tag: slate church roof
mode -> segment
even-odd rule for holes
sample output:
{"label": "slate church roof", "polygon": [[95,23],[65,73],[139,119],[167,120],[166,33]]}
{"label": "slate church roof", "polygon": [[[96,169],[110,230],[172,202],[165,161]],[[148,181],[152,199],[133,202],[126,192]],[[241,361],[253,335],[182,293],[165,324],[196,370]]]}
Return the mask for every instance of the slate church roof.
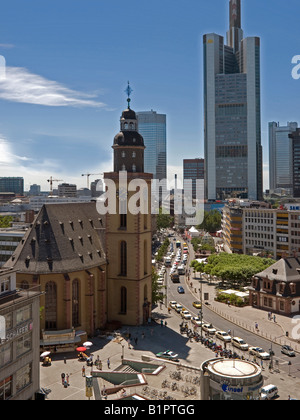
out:
{"label": "slate church roof", "polygon": [[95,202],[89,203],[47,204],[43,206],[32,225],[22,240],[11,258],[5,265],[5,267],[13,268],[19,272],[33,274],[66,273],[85,270],[96,266],[100,266],[106,263],[105,248],[102,238],[104,238],[104,219],[97,211]]}

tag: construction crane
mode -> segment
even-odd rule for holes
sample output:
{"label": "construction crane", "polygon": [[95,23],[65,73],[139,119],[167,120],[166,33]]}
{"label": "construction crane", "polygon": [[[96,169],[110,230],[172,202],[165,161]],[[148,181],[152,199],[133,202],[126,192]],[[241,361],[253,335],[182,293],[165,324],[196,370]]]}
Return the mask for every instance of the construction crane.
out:
{"label": "construction crane", "polygon": [[97,173],[95,174],[90,173],[86,174],[82,174],[82,176],[86,176],[87,178],[87,188],[90,189],[89,180],[89,178],[90,176],[103,175],[103,173]]}
{"label": "construction crane", "polygon": [[53,182],[61,182],[64,180],[53,179],[52,175],[50,178],[51,179],[49,179],[46,181],[50,183],[50,196],[53,196]]}

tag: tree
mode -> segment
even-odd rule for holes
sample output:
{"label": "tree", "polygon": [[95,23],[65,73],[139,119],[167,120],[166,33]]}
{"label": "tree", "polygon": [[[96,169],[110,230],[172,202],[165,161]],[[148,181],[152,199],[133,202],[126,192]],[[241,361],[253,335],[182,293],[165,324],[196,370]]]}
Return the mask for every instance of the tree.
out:
{"label": "tree", "polygon": [[163,287],[158,285],[158,279],[159,277],[156,272],[153,266],[152,268],[152,304],[155,304],[162,300],[165,297],[161,292],[163,288]]}
{"label": "tree", "polygon": [[164,213],[162,208],[159,209],[159,213],[157,216],[157,229],[159,230],[163,228],[165,229],[170,227],[173,226],[174,222],[173,217],[172,217],[168,214]]}
{"label": "tree", "polygon": [[212,255],[208,257],[207,264],[204,265],[203,270],[206,273],[238,286],[244,286],[250,283],[252,277],[274,263],[274,260],[268,258],[264,258],[253,256],[222,253],[218,255]]}
{"label": "tree", "polygon": [[217,210],[213,210],[211,211],[204,211],[204,218],[202,223],[198,226],[197,225],[197,229],[201,229],[206,231],[209,232],[215,232],[219,230],[220,230],[221,226],[222,218],[221,213]]}
{"label": "tree", "polygon": [[13,220],[13,217],[9,216],[0,216],[0,228],[5,228],[10,227]]}

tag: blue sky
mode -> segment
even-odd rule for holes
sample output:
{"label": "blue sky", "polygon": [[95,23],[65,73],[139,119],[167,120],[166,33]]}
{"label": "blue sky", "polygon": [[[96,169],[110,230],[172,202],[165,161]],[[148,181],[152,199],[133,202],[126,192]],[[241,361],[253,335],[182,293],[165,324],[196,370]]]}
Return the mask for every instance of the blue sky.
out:
{"label": "blue sky", "polygon": [[[0,26],[0,54],[5,57],[7,66],[7,79],[0,82],[0,176],[24,176],[26,189],[33,183],[41,184],[43,189],[48,189],[47,179],[51,176],[69,182],[77,183],[78,187],[86,186],[86,179],[80,175],[87,172],[96,173],[112,170],[112,145],[114,136],[119,130],[119,117],[127,105],[124,91],[129,80],[133,89],[131,106],[136,111],[154,110],[167,115],[167,132],[169,177],[176,173],[181,176],[183,158],[203,157],[202,35],[206,33],[214,32],[225,36],[228,26],[228,0],[151,0],[111,1],[97,0],[12,0],[1,3]],[[299,110],[300,80],[296,81],[291,76],[293,55],[300,55],[299,0],[282,1],[242,0],[242,24],[245,36],[261,36],[262,122],[262,141],[264,149],[265,187],[268,188],[268,121],[279,121],[282,125],[289,121],[300,121]]]}

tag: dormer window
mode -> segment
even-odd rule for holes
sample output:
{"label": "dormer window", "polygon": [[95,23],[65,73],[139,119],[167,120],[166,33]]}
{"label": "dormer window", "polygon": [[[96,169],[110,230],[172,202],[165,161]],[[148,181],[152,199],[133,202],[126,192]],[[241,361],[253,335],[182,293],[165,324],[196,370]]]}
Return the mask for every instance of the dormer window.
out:
{"label": "dormer window", "polygon": [[136,152],[134,150],[132,153],[132,158],[136,158]]}
{"label": "dormer window", "polygon": [[125,151],[122,151],[121,153],[121,157],[124,158],[126,157],[126,155]]}
{"label": "dormer window", "polygon": [[132,172],[136,172],[136,165],[132,165]]}

